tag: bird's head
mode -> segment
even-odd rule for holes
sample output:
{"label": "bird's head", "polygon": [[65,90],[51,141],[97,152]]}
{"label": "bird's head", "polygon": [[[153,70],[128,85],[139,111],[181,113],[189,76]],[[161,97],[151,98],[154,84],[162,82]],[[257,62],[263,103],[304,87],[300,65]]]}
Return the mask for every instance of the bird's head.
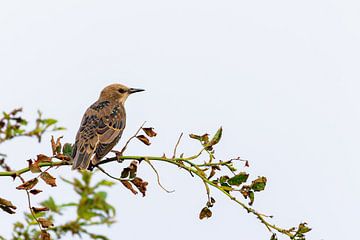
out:
{"label": "bird's head", "polygon": [[109,100],[118,101],[123,104],[129,95],[133,93],[144,91],[143,89],[131,88],[129,88],[121,84],[112,84],[107,86],[101,91],[100,98],[98,99]]}

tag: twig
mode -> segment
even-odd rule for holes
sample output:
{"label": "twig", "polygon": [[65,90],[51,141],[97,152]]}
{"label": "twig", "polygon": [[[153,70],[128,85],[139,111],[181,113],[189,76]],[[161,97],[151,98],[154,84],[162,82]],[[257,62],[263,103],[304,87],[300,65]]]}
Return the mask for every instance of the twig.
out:
{"label": "twig", "polygon": [[208,199],[208,203],[211,203],[210,189],[207,183],[208,182],[203,181],[203,182],[205,186],[206,192]]}
{"label": "twig", "polygon": [[176,156],[176,154],[177,148],[180,142],[183,135],[183,133],[181,133],[174,148],[173,155],[172,159],[173,158],[177,157]]}
{"label": "twig", "polygon": [[174,190],[168,190],[164,187],[163,186],[161,183],[159,174],[155,167],[153,165],[149,160],[145,158],[145,162],[149,164],[154,171],[157,177],[157,182],[160,187],[165,191],[168,193],[171,193],[176,191]]}
{"label": "twig", "polygon": [[[32,208],[31,199],[30,195],[29,190],[25,189],[27,195],[28,207],[30,211],[31,214],[37,223],[39,227],[40,231],[42,231],[42,227],[35,214]],[[24,182],[25,184],[25,181],[23,177],[21,176],[19,176],[19,177],[23,184]]]}
{"label": "twig", "polygon": [[143,122],[143,123],[139,128],[134,135],[129,138],[120,152],[120,156],[122,156],[128,145],[132,139],[136,138],[136,137],[143,127],[145,125],[146,121]]}
{"label": "twig", "polygon": [[100,166],[96,165],[95,167],[97,168],[106,175],[111,178],[118,181],[122,181],[126,180],[125,181],[131,180],[133,179],[123,178],[117,178],[113,176],[107,172],[102,168]]}
{"label": "twig", "polygon": [[[275,230],[292,238],[295,236],[293,231],[280,228],[270,223],[265,220],[265,215],[248,206],[234,197],[229,192],[225,190],[219,185],[208,179],[203,170],[200,169],[200,167],[219,165],[225,165],[230,162],[216,162],[201,164],[196,164],[190,161],[199,157],[203,150],[197,154],[189,157],[177,158],[171,158],[152,156],[123,156],[108,158],[100,162],[96,166],[97,168],[111,178],[118,181],[125,180],[130,180],[126,179],[117,178],[111,175],[104,170],[99,165],[115,161],[118,161],[118,159],[127,160],[146,160],[146,162],[150,163],[150,161],[157,161],[166,162],[175,165],[180,168],[186,170],[192,174],[197,176],[204,182],[205,186],[211,186],[217,189],[223,193],[227,196],[232,200],[238,204],[248,212],[256,216],[265,226],[271,233]],[[16,171],[6,172],[0,172],[0,176],[19,176],[23,173],[30,171],[29,167]],[[39,167],[61,166],[66,165],[72,165],[68,162],[60,161],[62,162],[44,162],[39,164]],[[186,165],[183,163],[187,163]],[[160,182],[159,177],[158,180]]]}

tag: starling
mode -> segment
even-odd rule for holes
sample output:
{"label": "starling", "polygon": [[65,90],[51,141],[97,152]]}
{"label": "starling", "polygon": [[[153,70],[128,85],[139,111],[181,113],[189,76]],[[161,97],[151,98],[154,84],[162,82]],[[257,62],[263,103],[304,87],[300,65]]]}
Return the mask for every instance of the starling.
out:
{"label": "starling", "polygon": [[129,88],[120,84],[111,84],[103,89],[98,100],[87,109],[82,119],[80,127],[77,134],[73,150],[73,162],[72,169],[91,169],[93,164],[95,165],[114,147],[120,139],[126,123],[126,116],[124,104],[128,96],[133,93],[144,91],[143,89]]}

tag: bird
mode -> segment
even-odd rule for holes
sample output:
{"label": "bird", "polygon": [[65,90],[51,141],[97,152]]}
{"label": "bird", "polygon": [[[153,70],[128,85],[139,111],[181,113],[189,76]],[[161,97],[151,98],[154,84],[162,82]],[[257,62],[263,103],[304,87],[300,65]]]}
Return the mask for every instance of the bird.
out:
{"label": "bird", "polygon": [[119,83],[115,83],[107,86],[102,90],[97,101],[90,106],[85,112],[82,119],[79,130],[78,130],[73,148],[72,158],[73,158],[72,170],[81,169],[91,169],[95,165],[106,155],[111,151],[113,147],[117,144],[121,137],[126,124],[126,114],[124,104],[130,94],[144,91],[144,89],[133,88],[129,88]]}

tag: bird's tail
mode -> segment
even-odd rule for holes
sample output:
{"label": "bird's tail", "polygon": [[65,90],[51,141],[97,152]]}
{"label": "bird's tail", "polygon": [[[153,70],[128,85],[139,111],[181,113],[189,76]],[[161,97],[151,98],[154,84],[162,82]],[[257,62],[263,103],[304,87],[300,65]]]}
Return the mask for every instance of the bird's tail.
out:
{"label": "bird's tail", "polygon": [[83,153],[82,153],[79,151],[78,150],[73,158],[74,161],[72,166],[72,170],[79,169],[87,169],[90,163],[90,158],[91,156],[85,152]]}

